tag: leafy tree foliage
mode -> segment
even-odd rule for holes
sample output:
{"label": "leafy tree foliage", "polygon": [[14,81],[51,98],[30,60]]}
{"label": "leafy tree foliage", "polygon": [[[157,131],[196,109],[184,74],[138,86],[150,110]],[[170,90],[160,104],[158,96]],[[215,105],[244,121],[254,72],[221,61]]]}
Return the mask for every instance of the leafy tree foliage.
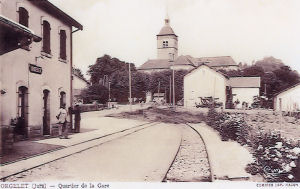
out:
{"label": "leafy tree foliage", "polygon": [[262,67],[265,72],[271,72],[281,68],[281,67],[285,66],[283,62],[279,59],[277,59],[271,56],[272,57],[266,57],[261,60],[256,61],[255,64],[257,66]]}
{"label": "leafy tree foliage", "polygon": [[73,73],[79,76],[80,77],[84,78],[84,76],[82,72],[79,68],[73,68]]}
{"label": "leafy tree foliage", "polygon": [[[92,84],[102,82],[106,75],[107,76],[110,78],[114,76],[114,74],[118,75],[119,73],[116,72],[128,72],[128,64],[130,63],[126,63],[123,61],[118,60],[120,59],[110,57],[109,55],[104,55],[103,57],[97,58],[96,62],[94,65],[90,65],[89,67],[88,74],[89,75],[91,76],[90,80]],[[131,63],[130,62],[132,71],[136,71],[135,65]]]}
{"label": "leafy tree foliage", "polygon": [[[158,92],[158,88],[160,88],[160,93],[166,93],[166,98],[167,102],[170,102],[170,89],[172,94],[173,93],[172,74],[172,70],[168,70],[166,71],[159,72],[155,72],[153,73],[148,75],[149,81],[149,82],[146,89],[147,91],[151,91],[152,93],[156,93]],[[174,76],[175,74],[175,100],[176,102],[182,99],[183,97],[183,80],[184,76],[189,72],[185,70],[177,70],[179,71],[175,71]],[[173,98],[171,95],[171,102]],[[171,81],[171,88],[170,85],[170,79]]]}
{"label": "leafy tree foliage", "polygon": [[107,88],[102,85],[98,84],[94,84],[96,85],[91,85],[86,89],[84,89],[81,93],[82,98],[84,103],[91,103],[96,100],[97,100],[98,103],[106,103],[107,101],[108,96],[108,92]]}

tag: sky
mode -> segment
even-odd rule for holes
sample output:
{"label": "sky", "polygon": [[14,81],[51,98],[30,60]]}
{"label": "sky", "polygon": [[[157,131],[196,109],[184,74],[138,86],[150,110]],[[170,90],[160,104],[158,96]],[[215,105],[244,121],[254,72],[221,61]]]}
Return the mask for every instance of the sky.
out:
{"label": "sky", "polygon": [[84,29],[73,34],[73,60],[75,67],[80,68],[84,73],[88,70],[88,66],[94,64],[97,58],[106,54],[124,61],[134,63],[139,66],[149,59],[157,58],[156,43],[156,36],[164,24],[164,19],[168,13],[171,26],[178,37],[178,55],[190,55],[194,57],[221,56],[232,56],[237,63],[241,62],[250,64],[254,61],[270,56],[280,59],[292,68],[300,72],[300,0],[294,0],[181,0],[48,0],[83,25]]}

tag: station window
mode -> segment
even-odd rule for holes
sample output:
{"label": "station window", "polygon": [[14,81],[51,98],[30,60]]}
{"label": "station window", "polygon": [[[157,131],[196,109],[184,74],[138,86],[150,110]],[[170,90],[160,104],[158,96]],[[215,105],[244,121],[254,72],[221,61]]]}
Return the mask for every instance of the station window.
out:
{"label": "station window", "polygon": [[64,30],[60,30],[60,58],[64,60],[66,60],[66,31]]}
{"label": "station window", "polygon": [[27,27],[28,27],[29,23],[28,25],[29,16],[28,12],[25,8],[21,7],[20,6],[18,13],[19,11],[19,23],[24,26]]}
{"label": "station window", "polygon": [[50,41],[50,34],[51,28],[49,22],[45,21],[43,21],[43,51],[46,53],[51,54]]}

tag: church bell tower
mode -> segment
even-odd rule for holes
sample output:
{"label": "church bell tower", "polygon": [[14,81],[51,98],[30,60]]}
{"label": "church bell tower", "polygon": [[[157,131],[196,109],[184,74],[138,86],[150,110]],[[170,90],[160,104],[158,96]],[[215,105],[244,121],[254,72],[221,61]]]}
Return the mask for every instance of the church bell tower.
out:
{"label": "church bell tower", "polygon": [[170,20],[167,15],[167,17],[165,19],[165,24],[162,28],[157,36],[157,59],[169,59],[172,57],[174,57],[174,61],[178,56],[178,37],[174,32],[170,25]]}

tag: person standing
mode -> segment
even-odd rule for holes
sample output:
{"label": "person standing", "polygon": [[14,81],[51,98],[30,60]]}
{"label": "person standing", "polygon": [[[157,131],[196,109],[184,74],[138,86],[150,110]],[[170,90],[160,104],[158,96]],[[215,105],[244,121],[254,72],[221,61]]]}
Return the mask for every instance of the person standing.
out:
{"label": "person standing", "polygon": [[73,112],[75,116],[75,133],[79,133],[80,131],[80,125],[81,117],[80,112],[81,114],[81,110],[79,105],[76,105]]}
{"label": "person standing", "polygon": [[56,116],[58,120],[59,125],[60,123],[59,132],[60,138],[64,138],[66,139],[68,138],[67,129],[67,114],[66,105],[64,104],[62,104],[59,110],[59,112],[57,116]]}

